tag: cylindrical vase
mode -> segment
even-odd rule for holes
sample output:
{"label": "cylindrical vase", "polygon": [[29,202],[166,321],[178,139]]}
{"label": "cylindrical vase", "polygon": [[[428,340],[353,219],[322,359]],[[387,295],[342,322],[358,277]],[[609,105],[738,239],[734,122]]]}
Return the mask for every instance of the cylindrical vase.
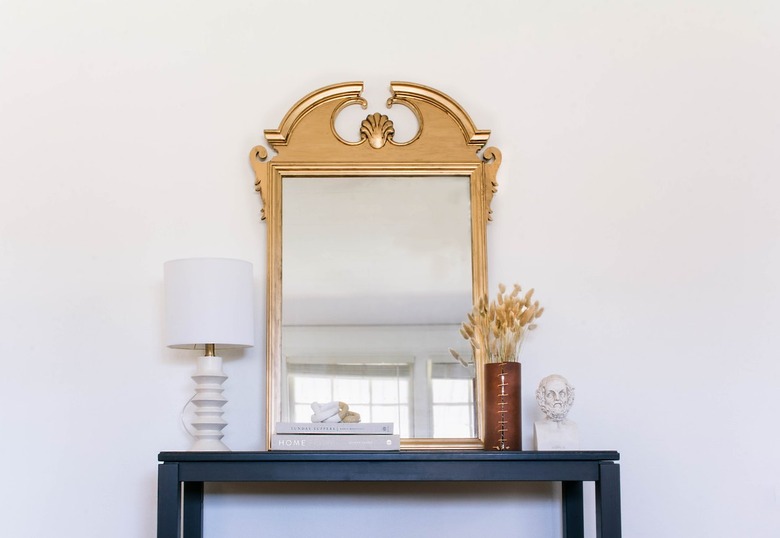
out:
{"label": "cylindrical vase", "polygon": [[522,431],[521,422],[521,366],[519,362],[505,362],[503,363],[489,363],[484,365],[484,427],[485,435],[484,446],[485,450],[503,450],[520,451]]}

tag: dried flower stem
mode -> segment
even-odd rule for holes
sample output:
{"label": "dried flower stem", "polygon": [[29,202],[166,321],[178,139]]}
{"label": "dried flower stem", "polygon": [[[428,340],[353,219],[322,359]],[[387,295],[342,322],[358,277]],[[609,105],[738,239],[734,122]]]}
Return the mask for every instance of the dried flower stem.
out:
{"label": "dried flower stem", "polygon": [[[506,294],[506,287],[500,283],[498,293],[494,301],[489,301],[487,296],[481,298],[467,317],[469,321],[462,323],[460,334],[469,341],[474,351],[483,350],[488,362],[516,362],[519,350],[527,330],[532,330],[537,326],[532,322],[541,316],[544,310],[537,301],[532,302],[534,290],[530,289],[524,296],[520,297],[521,287],[515,284],[511,293]],[[456,359],[462,362],[462,358],[453,353]]]}

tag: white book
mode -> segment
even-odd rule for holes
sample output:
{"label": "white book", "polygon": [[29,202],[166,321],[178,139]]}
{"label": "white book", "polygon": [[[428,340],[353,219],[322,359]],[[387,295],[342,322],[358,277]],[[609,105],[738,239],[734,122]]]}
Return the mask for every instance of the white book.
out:
{"label": "white book", "polygon": [[276,425],[276,433],[283,434],[384,434],[388,435],[393,433],[393,423],[389,422],[365,423],[316,423],[294,422],[278,422]]}
{"label": "white book", "polygon": [[395,451],[400,450],[400,436],[383,434],[376,435],[368,434],[363,435],[321,434],[272,434],[271,450],[304,451]]}

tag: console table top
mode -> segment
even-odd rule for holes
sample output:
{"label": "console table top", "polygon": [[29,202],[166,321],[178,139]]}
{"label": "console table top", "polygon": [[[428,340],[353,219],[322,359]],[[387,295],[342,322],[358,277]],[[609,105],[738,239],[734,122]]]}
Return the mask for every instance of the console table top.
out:
{"label": "console table top", "polygon": [[174,463],[205,462],[285,462],[304,461],[308,462],[321,461],[371,461],[428,462],[460,461],[465,462],[513,461],[544,462],[576,462],[618,461],[621,457],[617,451],[490,451],[458,451],[439,450],[435,451],[390,451],[373,452],[365,451],[331,452],[278,451],[256,452],[194,452],[168,451],[160,452],[158,458],[160,462]]}

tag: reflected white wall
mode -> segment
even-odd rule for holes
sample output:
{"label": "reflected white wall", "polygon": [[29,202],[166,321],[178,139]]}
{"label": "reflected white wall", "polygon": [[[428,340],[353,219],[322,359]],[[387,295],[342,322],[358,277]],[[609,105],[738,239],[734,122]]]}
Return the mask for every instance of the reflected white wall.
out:
{"label": "reflected white wall", "polygon": [[358,177],[284,178],[282,192],[282,321],[284,325],[393,325],[461,323],[472,307],[471,221],[469,177],[436,176],[431,177]]}

